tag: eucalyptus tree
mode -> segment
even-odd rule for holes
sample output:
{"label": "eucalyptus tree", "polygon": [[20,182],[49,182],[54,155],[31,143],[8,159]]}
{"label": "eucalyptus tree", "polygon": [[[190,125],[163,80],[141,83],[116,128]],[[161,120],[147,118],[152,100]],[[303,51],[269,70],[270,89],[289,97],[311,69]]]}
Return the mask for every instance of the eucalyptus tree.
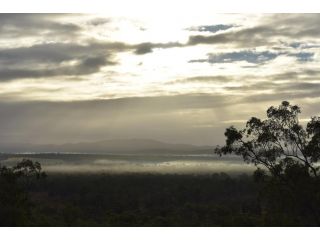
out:
{"label": "eucalyptus tree", "polygon": [[296,105],[291,105],[288,101],[284,101],[277,107],[271,106],[266,112],[267,118],[262,120],[256,117],[249,119],[243,129],[238,129],[232,126],[225,130],[226,143],[223,147],[217,146],[214,153],[221,155],[230,154],[241,156],[245,162],[256,165],[257,169],[254,173],[254,179],[262,185],[262,194],[265,198],[268,206],[274,212],[284,213],[292,217],[299,216],[300,221],[308,221],[308,224],[313,224],[320,225],[320,212],[319,208],[320,198],[320,191],[319,168],[316,163],[320,160],[320,118],[316,116],[311,117],[310,121],[303,126],[299,120],[299,116],[301,109]]}
{"label": "eucalyptus tree", "polygon": [[22,161],[11,167],[5,166],[0,166],[0,226],[22,226],[30,224],[31,214],[34,207],[30,198],[30,186],[38,180],[42,179],[46,177],[46,173],[42,171],[40,163],[31,161],[32,160],[24,159]]}
{"label": "eucalyptus tree", "polygon": [[280,177],[292,168],[297,166],[306,171],[307,174],[314,177],[318,177],[319,168],[315,165],[320,159],[320,117],[312,117],[304,129],[299,120],[298,116],[301,112],[300,108],[296,105],[290,105],[288,101],[283,101],[279,107],[270,107],[267,111],[267,118],[263,120],[253,117],[247,121],[245,128],[239,130],[232,126],[226,129],[225,133],[226,139],[226,145],[222,147],[218,146],[214,152],[220,155],[225,154],[233,154],[241,156],[246,162],[255,164],[257,167],[261,166],[269,171],[269,173],[275,176]]}

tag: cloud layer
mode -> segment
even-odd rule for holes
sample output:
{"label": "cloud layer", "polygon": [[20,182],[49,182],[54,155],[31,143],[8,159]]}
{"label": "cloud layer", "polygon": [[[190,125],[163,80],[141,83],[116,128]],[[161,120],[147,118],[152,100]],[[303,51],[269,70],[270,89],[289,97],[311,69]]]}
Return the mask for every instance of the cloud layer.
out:
{"label": "cloud layer", "polygon": [[170,24],[163,19],[155,22],[145,19],[131,19],[125,16],[115,17],[85,14],[0,14],[0,137],[2,142],[20,142],[27,141],[44,143],[138,137],[159,139],[164,141],[203,144],[216,144],[222,141],[224,128],[233,123],[240,124],[253,115],[263,116],[266,108],[283,100],[289,100],[303,107],[303,118],[319,115],[320,91],[320,31],[318,26],[320,14],[276,14],[246,15],[232,14],[208,16],[202,20],[178,19]]}

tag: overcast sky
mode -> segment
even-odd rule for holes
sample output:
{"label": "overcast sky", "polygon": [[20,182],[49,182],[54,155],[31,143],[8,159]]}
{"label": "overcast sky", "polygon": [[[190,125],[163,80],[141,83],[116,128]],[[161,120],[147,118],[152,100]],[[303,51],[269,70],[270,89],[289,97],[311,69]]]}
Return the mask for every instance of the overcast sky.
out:
{"label": "overcast sky", "polygon": [[265,117],[265,110],[272,105],[277,105],[284,99],[303,107],[302,121],[320,113],[320,31],[319,26],[320,14],[267,14],[263,15],[227,14],[206,14],[193,18],[161,14],[157,16],[142,16],[74,14],[0,14],[0,142],[58,143],[88,141],[119,138],[150,138],[174,143],[221,144],[224,140],[224,129],[231,125],[241,126],[252,116]]}

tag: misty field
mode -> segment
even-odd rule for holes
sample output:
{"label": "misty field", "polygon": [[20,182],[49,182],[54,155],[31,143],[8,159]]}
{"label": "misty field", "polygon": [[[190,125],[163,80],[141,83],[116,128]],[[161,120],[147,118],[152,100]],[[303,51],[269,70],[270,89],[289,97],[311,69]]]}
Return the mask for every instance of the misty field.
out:
{"label": "misty field", "polygon": [[258,202],[255,202],[257,191],[251,176],[252,168],[237,159],[214,159],[209,155],[202,154],[196,155],[176,155],[170,154],[162,155],[148,154],[83,154],[40,153],[36,154],[1,154],[1,165],[10,167],[17,164],[26,158],[41,163],[42,168],[49,176],[41,181],[32,181],[27,190],[28,201],[11,203],[0,212],[5,218],[0,223],[4,226],[218,226],[261,225],[257,221]]}
{"label": "misty field", "polygon": [[156,155],[143,155],[55,154],[44,153],[40,154],[1,154],[1,164],[11,166],[16,164],[26,157],[41,163],[48,176],[40,181],[34,180],[28,182],[25,191],[17,189],[15,193],[7,182],[4,186],[8,198],[11,190],[14,195],[0,211],[1,219],[0,226],[313,226],[317,224],[310,218],[291,218],[281,212],[267,211],[265,204],[261,199],[261,187],[252,177],[252,167],[238,159],[214,159],[207,155],[168,155],[164,156]]}
{"label": "misty field", "polygon": [[51,173],[119,173],[147,173],[170,174],[207,174],[225,172],[232,175],[236,175],[244,173],[250,174],[254,171],[254,167],[243,162],[241,159],[233,157],[229,158],[216,156],[207,154],[147,154],[67,154],[59,153],[55,154],[51,153],[40,153],[36,154],[6,154],[0,155],[2,164],[11,166],[25,158],[31,159],[40,163],[45,171]]}

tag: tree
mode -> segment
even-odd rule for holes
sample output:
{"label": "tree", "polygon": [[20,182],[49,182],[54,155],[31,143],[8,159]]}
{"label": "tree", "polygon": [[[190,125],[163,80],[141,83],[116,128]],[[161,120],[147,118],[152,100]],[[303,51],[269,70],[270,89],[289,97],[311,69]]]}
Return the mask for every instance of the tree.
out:
{"label": "tree", "polygon": [[32,160],[24,159],[16,165],[12,167],[0,166],[0,226],[20,226],[28,223],[30,215],[30,204],[28,192],[31,185],[33,181],[45,178],[46,176],[45,172],[42,171],[40,163],[31,161]]}
{"label": "tree", "polygon": [[270,107],[267,111],[267,118],[263,120],[253,117],[248,121],[244,129],[239,130],[232,126],[226,129],[225,133],[226,139],[226,145],[222,147],[218,146],[214,152],[220,155],[227,154],[234,154],[240,156],[248,163],[252,163],[257,166],[254,176],[257,181],[264,183],[264,192],[269,199],[268,204],[273,206],[273,210],[277,204],[277,210],[281,211],[288,207],[287,212],[292,214],[301,215],[301,211],[306,212],[313,216],[313,221],[320,225],[320,213],[317,206],[319,202],[320,195],[319,186],[319,168],[315,165],[320,159],[320,117],[312,117],[305,128],[300,124],[298,116],[301,112],[299,107],[284,100],[279,107]]}

